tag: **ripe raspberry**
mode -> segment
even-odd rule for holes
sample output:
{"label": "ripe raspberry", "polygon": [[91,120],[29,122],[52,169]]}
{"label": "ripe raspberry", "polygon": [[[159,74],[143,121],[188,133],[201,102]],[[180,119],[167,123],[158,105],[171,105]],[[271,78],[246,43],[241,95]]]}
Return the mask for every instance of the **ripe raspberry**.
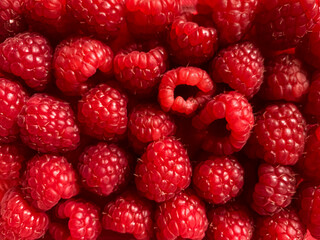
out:
{"label": "ripe raspberry", "polygon": [[261,215],[270,215],[274,214],[278,212],[283,208],[287,207],[291,202],[292,197],[295,193],[296,183],[295,174],[290,167],[282,166],[275,166],[268,164],[264,163],[259,166],[258,173],[259,181],[256,183],[253,194],[253,201],[251,205],[256,212]]}
{"label": "ripe raspberry", "polygon": [[7,231],[17,237],[12,239],[24,239],[29,240],[41,238],[45,233],[48,227],[49,220],[47,214],[42,212],[39,212],[34,209],[27,203],[19,189],[15,187],[6,192],[1,202],[1,216]]}
{"label": "ripe raspberry", "polygon": [[247,151],[249,156],[263,159],[267,162],[272,164],[293,165],[296,163],[303,152],[305,143],[306,133],[305,129],[306,125],[304,118],[296,106],[290,103],[285,103],[281,104],[268,105],[256,118],[256,124],[252,135],[247,146]]}
{"label": "ripe raspberry", "polygon": [[255,234],[255,238],[253,239],[260,240],[285,239],[303,240],[306,229],[299,218],[297,213],[294,209],[290,208],[288,209],[284,209],[278,213],[271,216],[267,216],[258,218]]}
{"label": "ripe raspberry", "polygon": [[[1,202],[1,201],[6,192],[10,189],[16,186],[18,186],[19,182],[19,179],[14,179],[6,180],[0,179],[0,204]],[[1,237],[1,232],[0,235]]]}
{"label": "ripe raspberry", "polygon": [[23,146],[22,146],[15,144],[0,144],[0,179],[5,180],[11,180],[18,179],[20,176],[20,171],[22,162],[26,160],[25,156],[24,155],[24,151]]}
{"label": "ripe raspberry", "polygon": [[127,104],[128,100],[126,96],[122,93],[116,89],[106,84],[102,84],[98,86],[89,90],[78,103],[78,120],[82,125],[85,133],[91,136],[101,140],[114,140],[122,136],[126,132],[127,126]]}
{"label": "ripe raspberry", "polygon": [[155,215],[155,226],[156,236],[158,240],[169,240],[180,239],[179,237],[186,239],[203,239],[208,226],[208,221],[206,216],[206,212],[204,204],[199,198],[190,191],[185,191],[187,192],[182,192],[176,196],[174,198],[162,203],[157,207]]}
{"label": "ripe raspberry", "polygon": [[[64,225],[63,225],[59,223],[54,222],[50,222],[48,231],[50,235],[50,237],[54,240],[70,240],[70,234]],[[45,239],[47,239],[46,237]]]}
{"label": "ripe raspberry", "polygon": [[159,88],[158,99],[162,109],[166,112],[171,111],[180,114],[188,116],[192,115],[193,113],[207,103],[214,93],[216,89],[215,85],[212,81],[209,75],[203,70],[199,68],[193,67],[182,67],[175,69],[171,70],[165,73],[161,80]]}
{"label": "ripe raspberry", "polygon": [[201,161],[195,168],[193,172],[193,184],[197,194],[200,197],[211,203],[218,204],[224,204],[230,200],[238,195],[243,186],[244,182],[244,171],[242,167],[237,160],[233,157],[217,157],[211,156],[205,161]]}
{"label": "ripe raspberry", "polygon": [[16,140],[19,133],[19,128],[17,124],[17,117],[22,108],[27,100],[27,95],[20,85],[14,82],[4,78],[0,78],[0,100],[1,98],[0,105],[0,142],[4,143],[8,142],[12,142]]}
{"label": "ripe raspberry", "polygon": [[319,117],[320,115],[320,74],[318,73],[317,73],[313,76],[313,80],[311,83],[309,90],[307,101],[305,107],[305,111],[309,114]]}
{"label": "ripe raspberry", "polygon": [[211,26],[206,26],[200,22],[196,22],[196,14],[194,18],[188,19],[184,16],[181,16],[175,19],[171,27],[170,32],[168,36],[168,42],[171,49],[172,55],[174,61],[182,65],[199,65],[207,61],[212,58],[218,47],[218,34],[215,28]]}
{"label": "ripe raspberry", "polygon": [[252,239],[254,229],[253,220],[251,215],[248,209],[241,205],[237,204],[228,204],[210,210],[208,213],[209,227],[206,235],[208,240],[233,240],[235,239],[248,240]]}
{"label": "ripe raspberry", "polygon": [[153,36],[164,31],[173,21],[175,17],[180,13],[181,3],[180,1],[172,0],[127,0],[125,4],[126,8],[126,19],[129,29],[131,33],[138,37],[144,37]]}
{"label": "ripe raspberry", "polygon": [[18,124],[20,128],[20,136],[24,144],[35,150],[46,153],[47,152],[64,152],[72,150],[76,148],[80,140],[79,130],[75,122],[73,111],[68,103],[48,95],[44,94],[34,94],[27,102],[18,116]]}
{"label": "ripe raspberry", "polygon": [[250,135],[254,122],[254,118],[251,106],[247,100],[242,94],[235,92],[227,92],[216,96],[210,101],[200,113],[193,118],[193,127],[204,132],[204,138],[202,144],[202,148],[206,151],[212,152],[217,155],[228,155],[241,150],[246,143]]}
{"label": "ripe raspberry", "polygon": [[274,49],[279,50],[295,47],[308,32],[311,31],[317,21],[319,21],[320,13],[318,0],[262,0],[260,3],[260,8],[256,20],[257,20],[256,27],[257,35],[259,39],[264,45]]}
{"label": "ripe raspberry", "polygon": [[99,218],[99,213],[100,211],[98,207],[84,200],[70,199],[58,205],[56,211],[57,217],[64,219],[65,218],[69,218],[68,222],[68,226],[70,233],[71,239],[78,239],[95,240],[99,235],[101,231],[101,224]]}
{"label": "ripe raspberry", "polygon": [[55,74],[57,87],[65,94],[70,95],[81,95],[91,88],[93,84],[91,77],[99,70],[105,74],[109,74],[112,70],[113,52],[108,46],[99,41],[86,37],[72,37],[61,42],[56,48],[53,59],[53,66]]}
{"label": "ripe raspberry", "polygon": [[147,104],[141,104],[135,106],[129,116],[128,128],[129,130],[129,139],[135,150],[135,151],[139,153],[143,151],[151,141],[156,141],[164,137],[167,137],[175,134],[176,129],[176,125],[173,118],[169,115],[163,112],[157,105]]}
{"label": "ripe raspberry", "polygon": [[212,79],[217,82],[223,82],[227,84],[232,88],[243,94],[247,97],[250,98],[258,92],[263,81],[264,67],[264,60],[258,48],[252,43],[247,42],[232,45],[225,49],[221,50],[218,54],[214,59],[212,63]]}
{"label": "ripe raspberry", "polygon": [[52,53],[52,49],[48,41],[44,37],[39,34],[27,32],[25,33],[18,34],[13,37],[8,38],[0,44],[0,70],[5,72],[10,73],[21,78],[28,86],[38,91],[45,89],[51,79],[50,68],[51,70]]}
{"label": "ripe raspberry", "polygon": [[289,101],[300,102],[303,96],[307,93],[309,86],[309,82],[306,70],[304,68],[301,61],[292,55],[288,54],[282,54],[272,58],[267,64],[264,83],[261,90],[264,99],[271,100],[284,100]]}
{"label": "ripe raspberry", "polygon": [[103,215],[102,224],[105,229],[109,229],[117,232],[124,233],[129,233],[133,235],[137,240],[141,239],[145,240],[151,238],[153,234],[152,205],[148,201],[143,198],[138,196],[135,192],[126,192],[119,196],[113,201],[110,202],[105,206]]}
{"label": "ripe raspberry", "polygon": [[121,28],[125,23],[125,0],[103,0],[105,1],[97,0],[67,0],[67,6],[68,10],[73,17],[78,20],[83,30],[95,35],[99,38],[106,40],[111,36],[114,37],[119,33]]}
{"label": "ripe raspberry", "polygon": [[190,184],[192,171],[190,161],[186,151],[181,142],[171,137],[169,137],[150,143],[141,158],[138,162],[135,171],[135,182],[138,190],[146,197],[157,202],[162,202],[172,198],[177,194],[187,188]]}

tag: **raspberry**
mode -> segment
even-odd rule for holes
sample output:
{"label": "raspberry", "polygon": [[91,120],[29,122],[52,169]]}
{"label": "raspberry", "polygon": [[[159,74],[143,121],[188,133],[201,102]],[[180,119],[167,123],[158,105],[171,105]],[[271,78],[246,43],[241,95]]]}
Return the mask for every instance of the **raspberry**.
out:
{"label": "raspberry", "polygon": [[20,176],[20,171],[22,163],[26,159],[24,155],[23,146],[22,146],[15,144],[1,144],[0,147],[0,179],[5,180],[11,180],[18,179]]}
{"label": "raspberry", "polygon": [[129,116],[128,128],[129,130],[129,139],[135,150],[139,153],[143,151],[145,147],[147,147],[148,143],[159,140],[159,139],[170,136],[175,134],[176,129],[176,125],[172,117],[161,110],[157,105],[147,104],[142,104],[135,106]]}
{"label": "raspberry", "polygon": [[292,55],[288,54],[281,54],[273,58],[267,63],[264,83],[262,86],[262,94],[264,99],[271,100],[284,100],[289,101],[300,102],[303,96],[307,93],[309,86],[309,82],[307,73],[303,66],[301,61]]}
{"label": "raspberry", "polygon": [[99,208],[91,203],[84,200],[78,199],[77,200],[73,199],[70,199],[62,203],[57,206],[56,211],[57,217],[64,219],[69,218],[68,222],[68,226],[70,233],[71,239],[78,239],[95,240],[99,235],[101,231],[101,224],[99,218]]}
{"label": "raspberry", "polygon": [[254,229],[253,220],[250,213],[247,208],[241,205],[237,204],[228,204],[210,210],[208,213],[209,227],[206,235],[208,240],[230,240],[237,239],[246,240],[250,240],[252,237]]}
{"label": "raspberry", "polygon": [[129,233],[133,235],[137,239],[150,239],[153,234],[152,205],[146,200],[138,196],[133,192],[126,192],[123,194],[118,196],[115,200],[110,202],[105,206],[104,211],[102,222],[104,228],[107,229],[122,233]]}
{"label": "raspberry", "polygon": [[237,160],[233,157],[217,157],[211,156],[205,161],[200,162],[195,168],[193,172],[193,184],[197,194],[200,197],[211,203],[218,204],[223,204],[227,202],[231,199],[237,196],[242,188],[244,183],[244,171],[242,167]]}
{"label": "raspberry", "polygon": [[217,155],[228,155],[241,150],[246,143],[250,135],[254,122],[254,118],[251,106],[247,100],[242,94],[235,92],[227,92],[216,96],[210,101],[200,113],[193,118],[193,127],[204,132],[204,138],[202,144],[202,148],[207,151],[212,152]]}
{"label": "raspberry", "polygon": [[188,19],[184,16],[181,16],[175,19],[171,27],[170,32],[168,36],[168,42],[171,49],[173,59],[178,63],[184,65],[199,65],[207,61],[212,58],[218,47],[218,34],[215,28],[211,27],[204,26],[203,27],[201,23],[197,23],[195,17],[192,19]]}
{"label": "raspberry", "polygon": [[260,3],[260,8],[256,20],[257,20],[256,27],[257,35],[259,39],[264,45],[274,49],[279,50],[295,47],[308,32],[312,30],[316,22],[318,22],[320,17],[318,0],[262,0]]}
{"label": "raspberry", "polygon": [[296,106],[290,103],[285,103],[281,104],[268,105],[264,110],[260,112],[256,118],[256,124],[252,136],[247,147],[248,156],[249,155],[263,159],[267,162],[272,164],[293,165],[296,163],[303,152],[305,143],[306,133],[305,129],[306,125],[304,118]]}
{"label": "raspberry", "polygon": [[217,82],[223,82],[227,84],[232,88],[243,94],[247,97],[250,98],[258,92],[263,81],[264,65],[264,60],[258,48],[252,43],[247,42],[232,45],[225,49],[221,50],[218,54],[214,59],[212,63],[212,79]]}
{"label": "raspberry", "polygon": [[180,1],[172,0],[127,0],[125,4],[126,8],[126,19],[130,32],[136,36],[141,37],[146,37],[153,36],[164,31],[173,21],[175,17],[180,13],[181,3]]}
{"label": "raspberry", "polygon": [[190,184],[192,171],[190,161],[186,151],[181,142],[171,137],[168,137],[149,144],[145,152],[142,156],[140,161],[138,161],[135,171],[135,182],[138,190],[146,197],[157,202],[162,202],[172,198],[177,194],[187,188]]}
{"label": "raspberry", "polygon": [[304,237],[303,240],[315,240],[317,239],[313,238],[309,231],[307,229],[307,232]]}
{"label": "raspberry", "polygon": [[53,240],[70,240],[70,235],[67,229],[61,224],[53,222],[50,222],[48,231],[50,235]]}
{"label": "raspberry", "polygon": [[80,22],[80,25],[84,30],[89,32],[106,41],[110,36],[113,37],[117,36],[119,33],[121,28],[125,23],[125,0],[103,0],[105,1],[97,0],[67,0],[67,6],[68,10],[73,17]]}
{"label": "raspberry", "polygon": [[252,208],[260,215],[270,215],[274,214],[278,212],[283,208],[287,207],[291,202],[292,197],[295,193],[296,183],[295,174],[290,167],[284,166],[275,166],[268,164],[264,163],[259,166],[258,173],[259,180],[256,184],[254,188]]}
{"label": "raspberry", "polygon": [[131,168],[130,164],[131,160],[128,154],[121,148],[114,144],[109,144],[101,142],[96,145],[90,147],[84,151],[79,160],[79,173],[82,178],[82,183],[91,191],[103,196],[107,196],[116,191],[120,189],[129,182],[130,178]]}
{"label": "raspberry", "polygon": [[176,196],[174,198],[160,204],[157,207],[155,215],[155,226],[156,236],[158,240],[169,240],[179,239],[179,237],[186,239],[203,239],[208,226],[208,220],[207,220],[205,207],[202,201],[195,195],[189,191],[185,191],[187,192],[182,192]]}
{"label": "raspberry", "polygon": [[106,84],[102,84],[98,86],[89,90],[78,103],[78,121],[82,124],[84,132],[89,135],[98,139],[103,140],[113,140],[118,138],[122,136],[126,132],[127,126],[127,104],[128,100],[126,96],[122,93],[116,89]]}
{"label": "raspberry", "polygon": [[14,37],[8,38],[0,44],[0,70],[5,72],[10,73],[21,78],[28,86],[36,90],[40,91],[45,89],[51,79],[50,68],[51,70],[52,53],[52,49],[48,41],[44,37],[37,33],[26,32],[26,33],[17,34]]}
{"label": "raspberry", "polygon": [[7,233],[11,232],[12,236],[16,236],[17,237],[12,239],[24,239],[29,240],[41,238],[45,233],[48,227],[49,220],[47,214],[42,212],[39,212],[34,209],[27,203],[19,189],[15,187],[6,192],[1,202],[1,216],[6,229]]}
{"label": "raspberry", "polygon": [[[19,179],[14,179],[6,180],[0,179],[0,204],[1,202],[1,201],[6,192],[10,189],[16,186],[18,186],[19,182]],[[1,232],[0,235],[1,237]]]}
{"label": "raspberry", "polygon": [[76,148],[80,140],[79,130],[75,122],[73,111],[68,103],[48,95],[44,94],[34,94],[27,102],[18,116],[18,124],[20,128],[20,136],[24,144],[35,150],[46,153],[47,152],[64,152],[72,150]]}
{"label": "raspberry", "polygon": [[148,94],[154,90],[161,79],[162,74],[166,71],[168,63],[168,57],[165,48],[158,46],[151,48],[141,44],[133,44],[125,49],[118,52],[114,59],[114,70],[115,76],[119,82],[132,93],[141,95]]}
{"label": "raspberry", "polygon": [[89,79],[99,70],[106,75],[112,72],[113,51],[108,46],[97,40],[92,39],[88,37],[73,37],[68,39],[67,39],[60,43],[55,50],[53,61],[53,66],[55,74],[57,87],[65,94],[70,95],[81,95],[93,86],[93,79]]}
{"label": "raspberry", "polygon": [[255,238],[253,239],[260,240],[284,239],[304,240],[305,227],[302,223],[297,214],[295,210],[291,208],[287,209],[284,209],[278,213],[271,216],[267,216],[258,218],[255,234]]}
{"label": "raspberry", "polygon": [[[162,109],[166,112],[171,111],[180,114],[188,116],[192,115],[196,110],[200,108],[208,102],[211,97],[216,90],[216,86],[212,81],[209,75],[203,70],[199,68],[193,67],[181,67],[176,69],[171,70],[165,73],[161,80],[159,88],[158,99]],[[182,96],[178,94],[181,92]],[[180,91],[177,90],[180,88]]]}
{"label": "raspberry", "polygon": [[19,84],[4,78],[0,78],[0,100],[1,98],[0,105],[0,142],[4,143],[11,142],[15,141],[19,133],[19,128],[17,124],[17,117],[23,106],[27,100],[27,94]]}
{"label": "raspberry", "polygon": [[306,112],[309,114],[317,116],[317,117],[320,116],[320,74],[318,73],[313,76],[313,80],[311,83],[309,90],[307,101],[305,107]]}

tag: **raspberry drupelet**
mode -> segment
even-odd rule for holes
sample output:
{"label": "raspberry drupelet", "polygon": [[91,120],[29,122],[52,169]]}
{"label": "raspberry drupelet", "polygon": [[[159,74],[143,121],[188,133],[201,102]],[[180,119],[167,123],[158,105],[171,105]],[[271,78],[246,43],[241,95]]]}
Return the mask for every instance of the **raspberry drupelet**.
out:
{"label": "raspberry drupelet", "polygon": [[20,171],[22,167],[22,163],[26,160],[26,158],[24,150],[24,146],[16,143],[14,144],[0,144],[0,179],[3,180],[12,180],[19,179],[20,177]]}

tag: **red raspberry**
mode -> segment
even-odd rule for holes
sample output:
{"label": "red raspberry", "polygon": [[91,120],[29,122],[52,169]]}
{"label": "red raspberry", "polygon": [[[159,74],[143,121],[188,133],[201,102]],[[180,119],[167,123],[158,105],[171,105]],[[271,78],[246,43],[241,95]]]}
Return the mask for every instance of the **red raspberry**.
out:
{"label": "red raspberry", "polygon": [[305,127],[306,129],[306,124],[304,118],[296,106],[290,103],[284,103],[275,105],[277,104],[267,106],[256,118],[256,123],[252,137],[249,141],[246,149],[250,157],[257,157],[263,159],[267,162],[273,164],[294,165],[302,154],[304,149],[306,134]]}
{"label": "red raspberry", "polygon": [[11,180],[18,179],[20,176],[20,171],[22,163],[25,159],[23,146],[22,146],[15,144],[1,144],[0,147],[0,179],[5,180]]}
{"label": "red raspberry", "polygon": [[27,95],[23,88],[19,84],[4,78],[0,78],[0,137],[0,142],[12,142],[16,140],[19,133],[19,128],[17,124],[17,117],[22,108],[27,100]]}
{"label": "red raspberry", "polygon": [[204,139],[202,144],[202,148],[207,151],[212,152],[217,155],[228,155],[241,150],[246,143],[250,135],[254,122],[254,118],[251,106],[247,100],[242,94],[235,92],[227,92],[216,96],[210,101],[200,113],[193,118],[193,126],[197,129],[204,131]]}
{"label": "red raspberry", "polygon": [[129,117],[128,127],[129,131],[129,139],[135,150],[135,151],[139,153],[143,151],[151,141],[156,141],[164,137],[170,136],[175,134],[176,129],[176,125],[172,117],[161,110],[157,105],[147,104],[142,104],[140,105],[136,105],[130,114]]}
{"label": "red raspberry", "polygon": [[291,208],[287,209],[284,209],[278,213],[271,216],[267,216],[258,218],[255,234],[255,238],[253,239],[260,240],[284,239],[304,240],[305,227],[302,223],[297,214],[295,210]]}
{"label": "red raspberry", "polygon": [[195,195],[190,191],[185,191],[187,192],[182,192],[173,198],[169,200],[158,205],[155,214],[156,236],[158,240],[171,240],[180,239],[179,237],[186,239],[203,239],[208,226],[208,221],[206,215],[206,210],[203,202]]}
{"label": "red raspberry", "polygon": [[166,71],[168,63],[167,57],[168,58],[166,50],[162,46],[157,46],[153,48],[149,48],[146,44],[133,44],[125,49],[118,52],[114,59],[114,70],[115,76],[118,81],[122,83],[124,87],[134,94],[144,95],[152,92],[160,81],[162,74]]}
{"label": "red raspberry", "polygon": [[50,75],[52,56],[52,49],[48,41],[44,37],[39,34],[26,32],[26,33],[17,34],[14,37],[8,38],[0,44],[0,70],[5,72],[10,73],[21,78],[28,86],[36,90],[44,90],[48,84],[51,79],[51,73]]}
{"label": "red raspberry", "polygon": [[127,0],[125,4],[126,8],[126,20],[128,25],[128,29],[135,35],[138,37],[146,37],[154,35],[164,31],[173,21],[175,17],[180,13],[181,3],[180,1],[172,0]]}
{"label": "red raspberry", "polygon": [[15,187],[6,192],[1,202],[1,216],[5,226],[5,230],[9,233],[16,237],[15,239],[24,239],[29,240],[41,238],[45,233],[48,227],[49,220],[47,214],[42,212],[39,212],[34,209],[27,203],[19,189]]}
{"label": "red raspberry", "polygon": [[63,41],[56,47],[53,59],[53,66],[55,73],[57,87],[65,94],[70,95],[80,95],[84,93],[93,86],[92,79],[89,79],[99,70],[106,75],[112,72],[113,51],[108,46],[99,41],[86,37],[74,37]]}
{"label": "red raspberry", "polygon": [[114,200],[110,202],[105,206],[103,215],[102,224],[105,229],[109,229],[117,232],[124,233],[129,233],[133,235],[137,240],[141,239],[146,240],[151,238],[153,234],[153,216],[152,205],[148,201],[143,198],[138,196],[135,192],[125,192],[124,194],[120,195]]}
{"label": "red raspberry", "polygon": [[292,55],[288,54],[282,54],[272,58],[267,64],[264,83],[261,90],[264,99],[271,100],[284,100],[289,101],[300,102],[303,96],[307,93],[309,86],[309,82],[307,73],[303,66],[301,61]]}
{"label": "red raspberry", "polygon": [[[6,192],[13,187],[18,186],[19,182],[19,179],[14,179],[6,180],[0,179],[0,204],[1,202],[1,201]],[[1,237],[1,232],[0,235]]]}
{"label": "red raspberry", "polygon": [[258,48],[252,43],[247,42],[232,45],[225,49],[221,50],[218,54],[214,59],[212,63],[212,79],[217,82],[223,82],[227,84],[232,88],[243,94],[247,97],[250,98],[258,92],[263,81],[264,67],[264,60]]}
{"label": "red raspberry", "polygon": [[122,93],[116,89],[106,84],[102,84],[89,90],[78,103],[78,120],[82,125],[85,133],[91,136],[101,140],[113,140],[118,138],[122,136],[126,132],[127,126],[127,104],[128,100],[126,96]]}
{"label": "red raspberry", "polygon": [[77,146],[80,140],[79,130],[76,124],[73,112],[69,104],[61,100],[45,94],[34,94],[27,102],[18,116],[18,124],[20,128],[20,137],[25,144],[31,148],[41,152],[64,152],[74,150]]}
{"label": "red raspberry", "polygon": [[73,199],[70,199],[58,205],[56,211],[57,217],[64,219],[65,218],[69,218],[68,222],[68,226],[70,233],[71,239],[78,239],[95,240],[99,235],[101,231],[101,224],[99,218],[100,218],[99,213],[100,212],[99,208],[91,203],[84,200],[78,199],[77,200]]}
{"label": "red raspberry", "polygon": [[168,42],[171,49],[173,59],[178,63],[182,65],[199,65],[207,61],[212,58],[218,47],[218,34],[215,28],[210,26],[206,26],[200,22],[198,23],[196,20],[197,15],[195,15],[193,19],[188,19],[184,16],[181,16],[175,19],[171,27],[170,32],[168,36]]}
{"label": "red raspberry", "polygon": [[306,112],[309,114],[314,115],[318,117],[320,116],[320,73],[317,72],[313,77],[313,81],[311,83],[309,90],[307,101],[305,107]]}
{"label": "red raspberry", "polygon": [[89,32],[106,41],[110,36],[115,37],[119,33],[121,28],[125,23],[125,0],[103,0],[105,1],[97,0],[67,0],[67,6],[68,10],[75,19],[79,21],[80,25],[84,30]]}
{"label": "red raspberry", "polygon": [[188,116],[192,115],[193,113],[207,103],[214,93],[216,89],[215,85],[212,81],[209,75],[203,70],[199,68],[193,67],[182,67],[175,69],[171,70],[165,73],[161,80],[159,88],[158,99],[162,109],[166,112],[171,111],[180,114]]}
{"label": "red raspberry", "polygon": [[[61,223],[50,222],[48,231],[50,235],[50,237],[54,240],[70,240],[70,234],[67,229],[66,229],[64,225],[60,224]],[[46,237],[45,239],[47,239]]]}
{"label": "red raspberry", "polygon": [[258,173],[259,180],[254,187],[252,207],[258,214],[263,215],[271,215],[278,212],[283,208],[287,207],[291,202],[292,197],[295,193],[296,183],[295,173],[291,169],[290,167],[284,166],[275,166],[268,164],[264,163],[259,166]]}
{"label": "red raspberry", "polygon": [[238,161],[233,157],[217,157],[211,156],[205,161],[200,162],[195,168],[193,172],[193,184],[197,194],[200,197],[211,203],[218,204],[224,204],[230,200],[238,195],[243,186],[244,182],[244,171],[242,167]]}
{"label": "red raspberry", "polygon": [[279,50],[295,47],[308,32],[311,31],[315,24],[319,19],[320,15],[319,10],[319,5],[318,0],[262,0],[260,3],[260,8],[256,20],[257,20],[256,29],[258,38],[264,45],[274,49]]}
{"label": "red raspberry", "polygon": [[135,171],[135,182],[138,190],[146,197],[157,202],[162,202],[172,198],[177,194],[187,188],[190,184],[192,171],[190,161],[186,151],[181,142],[171,137],[165,138],[149,144],[145,152],[137,164]]}
{"label": "red raspberry", "polygon": [[304,237],[303,240],[316,240],[316,239],[312,237],[311,233],[310,233],[308,229],[307,232]]}
{"label": "red raspberry", "polygon": [[211,209],[208,213],[209,227],[206,235],[208,240],[233,240],[235,239],[248,240],[252,239],[254,229],[253,220],[250,213],[248,209],[241,205],[237,204],[228,204],[215,208]]}

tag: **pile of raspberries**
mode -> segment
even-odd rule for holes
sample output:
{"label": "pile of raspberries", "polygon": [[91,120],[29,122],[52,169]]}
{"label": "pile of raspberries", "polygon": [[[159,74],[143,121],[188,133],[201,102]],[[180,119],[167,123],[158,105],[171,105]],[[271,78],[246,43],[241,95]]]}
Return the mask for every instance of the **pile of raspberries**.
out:
{"label": "pile of raspberries", "polygon": [[320,0],[0,0],[0,240],[202,240],[320,240]]}

